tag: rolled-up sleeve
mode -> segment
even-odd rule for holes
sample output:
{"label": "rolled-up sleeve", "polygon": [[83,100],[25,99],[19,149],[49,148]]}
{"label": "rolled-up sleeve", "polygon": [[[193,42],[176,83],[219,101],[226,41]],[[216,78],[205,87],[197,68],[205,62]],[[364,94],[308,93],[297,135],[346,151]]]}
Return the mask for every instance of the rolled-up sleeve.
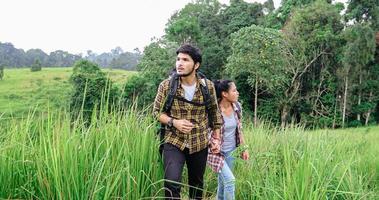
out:
{"label": "rolled-up sleeve", "polygon": [[213,82],[209,81],[210,84],[208,85],[211,87],[209,87],[212,100],[211,102],[210,113],[212,117],[212,121],[211,124],[213,125],[213,129],[219,129],[222,127],[223,123],[221,113],[218,106],[217,98],[216,93]]}
{"label": "rolled-up sleeve", "polygon": [[167,91],[168,87],[165,85],[167,85],[166,81],[162,81],[164,82],[161,82],[158,88],[157,95],[156,95],[153,107],[153,115],[158,121],[162,112],[164,103],[165,100],[167,95]]}

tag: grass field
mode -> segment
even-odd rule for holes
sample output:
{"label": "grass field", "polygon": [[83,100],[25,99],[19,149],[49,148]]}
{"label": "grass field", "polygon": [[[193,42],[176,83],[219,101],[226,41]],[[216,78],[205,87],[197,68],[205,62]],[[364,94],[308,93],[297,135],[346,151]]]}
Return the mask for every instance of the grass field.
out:
{"label": "grass field", "polygon": [[[80,122],[71,124],[68,115],[63,112],[49,112],[42,116],[33,116],[20,120],[7,120],[0,131],[0,192],[0,198],[11,199],[158,199],[162,198],[163,169],[158,154],[158,144],[155,138],[156,126],[151,117],[134,109],[129,109],[124,112],[110,113],[100,112],[88,128],[82,127]],[[305,131],[298,127],[282,130],[263,125],[254,128],[249,122],[245,122],[245,134],[251,157],[249,161],[237,160],[235,170],[237,199],[308,199],[312,200],[327,199],[379,199],[379,146],[379,126],[354,129]],[[208,199],[214,199],[217,183],[216,174],[207,169],[205,179],[205,194]],[[188,198],[188,188],[183,186],[183,198]],[[188,180],[184,174],[184,183]]]}
{"label": "grass field", "polygon": [[[163,168],[158,153],[158,144],[156,137],[157,126],[148,110],[142,111],[132,107],[120,112],[98,111],[87,128],[80,121],[72,122],[64,108],[71,87],[67,81],[71,73],[71,68],[45,68],[40,72],[32,73],[27,69],[6,70],[5,80],[0,81],[0,112],[23,113],[24,118],[10,117],[0,114],[0,199],[158,199],[162,198]],[[235,167],[236,185],[236,199],[313,200],[325,199],[372,200],[379,199],[379,126],[332,130],[306,130],[297,126],[281,129],[264,123],[255,127],[247,120],[244,124],[245,135],[251,158],[247,162],[237,158]],[[214,199],[217,185],[217,175],[207,169],[205,177],[205,199]],[[120,85],[126,80],[129,72],[114,70],[109,72],[111,78]],[[184,199],[188,199],[188,188],[182,187]],[[30,108],[35,108],[38,103],[42,111],[28,112]],[[185,173],[183,183],[187,181]],[[48,101],[51,106],[46,105]]]}
{"label": "grass field", "polygon": [[[11,116],[15,117],[27,114],[30,110],[37,109],[56,108],[66,106],[69,101],[71,86],[68,80],[72,73],[72,68],[42,68],[42,71],[35,72],[31,72],[29,68],[25,68],[23,69],[5,69],[5,74],[4,79],[0,81],[0,116],[3,112],[6,116]],[[112,70],[108,69],[104,70],[115,83],[121,85],[126,82],[127,77],[135,72],[114,69]]]}

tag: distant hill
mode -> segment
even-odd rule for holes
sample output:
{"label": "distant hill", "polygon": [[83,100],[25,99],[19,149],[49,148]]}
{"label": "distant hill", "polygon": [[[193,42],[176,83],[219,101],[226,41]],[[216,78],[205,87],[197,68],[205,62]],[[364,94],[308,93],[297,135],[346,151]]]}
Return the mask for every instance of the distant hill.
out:
{"label": "distant hill", "polygon": [[82,59],[86,59],[96,63],[105,68],[115,68],[129,70],[135,70],[138,63],[142,56],[141,52],[137,49],[133,52],[125,52],[119,47],[114,48],[108,53],[104,53],[98,54],[94,53],[90,50],[87,51],[87,55],[84,56],[80,54],[72,54],[66,51],[61,50],[57,50],[48,54],[40,49],[31,49],[26,51],[22,49],[17,48],[11,43],[4,43],[0,42],[0,66],[4,66],[7,68],[15,68],[30,67],[37,60],[44,66],[64,67],[68,67],[72,66],[77,60]]}

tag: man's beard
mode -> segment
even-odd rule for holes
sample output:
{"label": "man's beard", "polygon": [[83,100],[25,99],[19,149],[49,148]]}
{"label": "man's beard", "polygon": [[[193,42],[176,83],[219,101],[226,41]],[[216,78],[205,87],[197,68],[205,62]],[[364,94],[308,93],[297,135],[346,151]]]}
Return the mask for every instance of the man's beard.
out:
{"label": "man's beard", "polygon": [[195,69],[195,64],[192,69],[189,73],[185,74],[177,74],[181,77],[187,77],[192,74]]}

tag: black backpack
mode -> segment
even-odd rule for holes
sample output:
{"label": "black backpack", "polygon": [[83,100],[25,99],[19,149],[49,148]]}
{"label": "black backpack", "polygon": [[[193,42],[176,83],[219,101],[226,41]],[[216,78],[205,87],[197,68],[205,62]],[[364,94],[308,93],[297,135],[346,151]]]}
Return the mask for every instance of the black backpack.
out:
{"label": "black backpack", "polygon": [[[169,82],[169,92],[165,102],[163,106],[163,108],[162,112],[169,114],[174,100],[176,98],[177,100],[192,104],[196,106],[205,106],[206,110],[206,112],[208,115],[208,124],[211,128],[212,124],[212,116],[210,113],[211,96],[210,94],[206,77],[201,72],[197,72],[198,77],[203,80],[205,84],[200,84],[200,88],[203,96],[204,101],[205,102],[201,103],[190,101],[182,97],[180,97],[176,96],[176,92],[179,84],[179,80],[180,76],[178,74],[174,73],[172,74],[170,79]],[[164,141],[165,128],[165,124],[161,123],[160,132],[159,130],[161,144],[160,142],[159,151],[162,156],[162,154]]]}

